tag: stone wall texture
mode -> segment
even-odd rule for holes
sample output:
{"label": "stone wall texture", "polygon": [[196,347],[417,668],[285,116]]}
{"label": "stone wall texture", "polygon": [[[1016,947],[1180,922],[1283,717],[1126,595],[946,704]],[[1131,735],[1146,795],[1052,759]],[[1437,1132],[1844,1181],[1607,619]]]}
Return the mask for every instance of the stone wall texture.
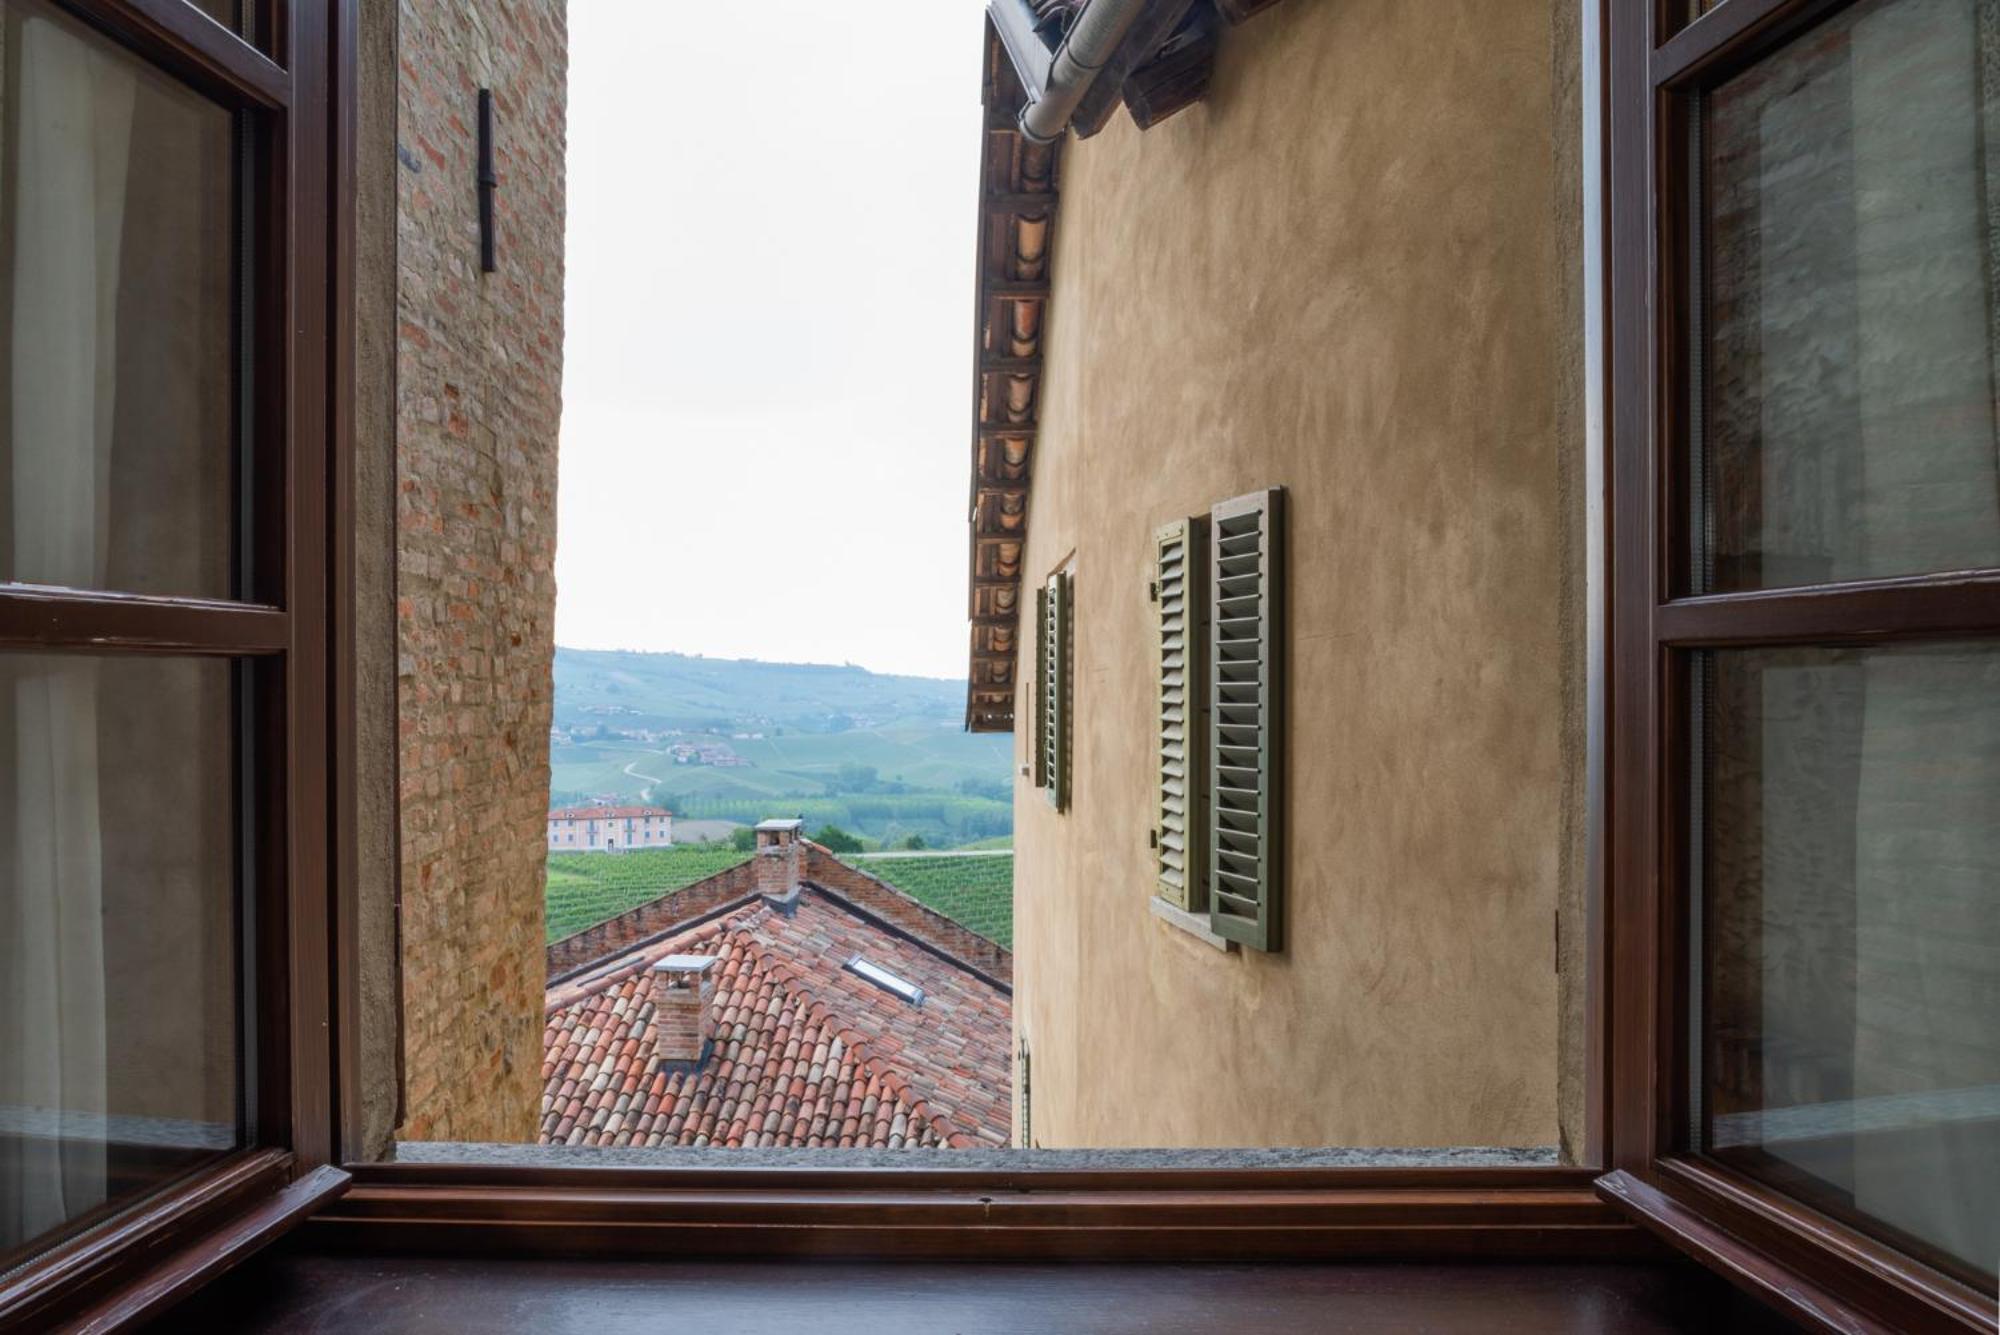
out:
{"label": "stone wall texture", "polygon": [[[542,1043],[545,818],[552,691],[555,520],[562,339],[566,42],[565,0],[482,0],[482,4],[403,4],[400,9],[398,126],[397,561],[404,1139],[534,1140]],[[480,272],[476,180],[477,91],[494,90],[497,273]]]}

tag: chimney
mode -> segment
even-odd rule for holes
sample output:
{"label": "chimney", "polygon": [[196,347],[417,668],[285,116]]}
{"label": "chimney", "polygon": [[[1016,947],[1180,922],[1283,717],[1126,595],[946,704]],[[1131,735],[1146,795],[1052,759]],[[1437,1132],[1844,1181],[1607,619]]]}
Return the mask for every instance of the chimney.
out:
{"label": "chimney", "polygon": [[706,1055],[710,1037],[714,982],[710,972],[717,961],[713,956],[673,954],[655,964],[651,972],[651,992],[654,1005],[653,1032],[657,1052],[662,1061],[699,1063]]}
{"label": "chimney", "polygon": [[758,893],[774,900],[784,900],[796,895],[801,880],[801,862],[804,820],[800,819],[770,819],[755,826],[757,846],[755,876]]}

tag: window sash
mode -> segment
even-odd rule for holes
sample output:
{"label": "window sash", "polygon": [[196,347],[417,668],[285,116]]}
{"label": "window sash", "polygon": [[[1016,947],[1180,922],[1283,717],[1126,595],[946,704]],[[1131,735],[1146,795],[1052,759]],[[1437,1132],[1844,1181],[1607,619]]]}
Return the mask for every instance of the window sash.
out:
{"label": "window sash", "polygon": [[1688,1058],[1692,658],[1696,650],[1755,645],[1844,645],[1960,639],[2000,634],[2000,570],[1966,571],[1689,597],[1691,404],[1695,182],[1688,166],[1689,100],[1792,40],[1850,0],[1722,0],[1698,18],[1671,28],[1659,6],[1591,5],[1604,50],[1605,175],[1595,220],[1610,300],[1605,343],[1596,350],[1607,405],[1609,632],[1605,661],[1605,829],[1599,858],[1608,919],[1604,947],[1612,964],[1606,1044],[1597,1067],[1623,1073],[1600,1086],[1601,1139],[1610,1173],[1599,1186],[1640,1222],[1795,1316],[1991,1329],[1994,1299],[1849,1226],[1688,1151],[1685,1135],[1692,1074]]}
{"label": "window sash", "polygon": [[334,842],[352,780],[352,709],[333,664],[352,655],[348,437],[351,429],[352,350],[335,333],[348,329],[352,255],[331,248],[352,215],[352,173],[332,169],[354,147],[341,116],[354,105],[354,69],[333,54],[352,45],[358,0],[249,0],[272,49],[287,53],[283,65],[182,0],[65,0],[65,7],[159,69],[251,120],[247,321],[259,355],[245,402],[257,462],[244,508],[255,519],[246,554],[257,577],[247,602],[0,584],[0,650],[219,656],[245,660],[254,679],[254,713],[243,722],[259,755],[258,809],[249,816],[255,854],[242,873],[254,890],[256,932],[247,1001],[254,1013],[255,1050],[244,1052],[255,1142],[37,1255],[0,1279],[0,1323],[139,1320],[303,1219],[349,1183],[337,1160],[331,1029],[337,998],[329,965],[332,880],[346,868]]}

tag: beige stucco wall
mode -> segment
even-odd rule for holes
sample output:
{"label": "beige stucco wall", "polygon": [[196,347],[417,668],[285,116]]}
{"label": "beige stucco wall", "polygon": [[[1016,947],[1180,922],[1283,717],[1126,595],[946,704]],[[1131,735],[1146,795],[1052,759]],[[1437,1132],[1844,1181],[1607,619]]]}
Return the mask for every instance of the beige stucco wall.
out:
{"label": "beige stucco wall", "polygon": [[[1031,787],[1017,790],[1017,1024],[1033,1045],[1033,1139],[1042,1146],[1555,1145],[1559,1136],[1555,913],[1581,832],[1564,811],[1580,750],[1573,486],[1576,417],[1567,182],[1558,177],[1568,29],[1547,0],[1291,0],[1226,36],[1209,101],[1142,135],[1125,119],[1067,150],[1025,568],[1030,581],[1076,555],[1074,804],[1058,816]],[[1291,493],[1288,951],[1224,955],[1148,914],[1154,679],[1148,557],[1157,524],[1273,483]],[[1030,636],[1018,680],[1033,679]]]}

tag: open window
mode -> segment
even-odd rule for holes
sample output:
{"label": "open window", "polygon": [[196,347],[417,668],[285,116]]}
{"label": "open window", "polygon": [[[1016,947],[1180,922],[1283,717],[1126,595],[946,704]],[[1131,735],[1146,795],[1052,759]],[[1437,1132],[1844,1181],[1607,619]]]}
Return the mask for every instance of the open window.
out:
{"label": "open window", "polygon": [[1994,387],[2000,206],[1989,148],[2000,128],[2000,14],[1972,0],[1862,0],[1851,5],[1730,0],[1656,29],[1635,6],[1615,13],[1611,50],[1614,562],[1610,877],[1613,918],[1612,1196],[1676,1243],[1802,1318],[1901,1328],[1990,1327],[2000,1231],[2000,839],[2000,441]]}
{"label": "open window", "polygon": [[0,692],[0,1250],[0,1326],[137,1320],[341,1191],[329,1111],[330,608],[328,502],[330,123],[326,115],[334,7],[324,4],[43,3],[0,2]]}

